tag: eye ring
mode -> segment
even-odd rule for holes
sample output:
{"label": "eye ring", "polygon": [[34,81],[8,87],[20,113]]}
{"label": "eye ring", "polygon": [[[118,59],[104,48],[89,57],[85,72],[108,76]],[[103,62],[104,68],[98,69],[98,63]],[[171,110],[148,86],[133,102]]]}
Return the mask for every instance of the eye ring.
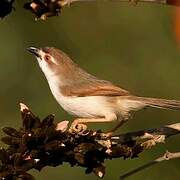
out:
{"label": "eye ring", "polygon": [[49,55],[45,55],[44,58],[45,61],[50,61],[50,56]]}

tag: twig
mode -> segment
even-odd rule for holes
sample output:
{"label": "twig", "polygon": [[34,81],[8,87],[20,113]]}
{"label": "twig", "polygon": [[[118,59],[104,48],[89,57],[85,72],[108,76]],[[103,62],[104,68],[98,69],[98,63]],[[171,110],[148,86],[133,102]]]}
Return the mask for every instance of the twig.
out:
{"label": "twig", "polygon": [[151,166],[160,162],[166,161],[168,160],[180,158],[180,152],[178,152],[172,153],[167,151],[163,156],[161,156],[154,160],[148,163],[143,165],[128,172],[120,176],[120,180],[123,180],[130,176],[134,175],[134,174],[147,168]]}
{"label": "twig", "polygon": [[178,6],[180,5],[180,1],[178,0],[64,0],[64,5],[70,4],[69,3],[68,1],[72,2],[70,3],[79,2],[96,2],[94,1],[101,2],[118,2],[116,3],[121,2],[119,3],[123,2],[130,3],[128,2],[132,3],[136,3],[134,4],[141,3],[153,3],[165,5],[171,5]]}
{"label": "twig", "polygon": [[[111,2],[123,3],[121,2],[127,3],[131,2],[130,3],[135,5],[139,3],[151,3],[165,5],[180,6],[180,0],[26,0],[26,3],[24,3],[24,8],[31,11],[34,15],[35,13],[35,19],[37,20],[42,19],[40,20],[45,20],[49,17],[54,16],[58,16],[61,12],[63,7],[66,6],[70,6],[70,4],[73,4],[77,2],[96,2],[94,1],[105,3],[108,1]],[[13,5],[15,0],[1,0],[0,3],[0,18],[2,18],[6,16],[11,13],[13,9],[15,9]]]}
{"label": "twig", "polygon": [[104,2],[104,3],[108,1],[111,2],[115,2],[120,3],[124,2],[129,3],[129,2],[135,5],[139,3],[152,3],[165,5],[180,6],[180,0],[52,0],[48,1],[44,0],[44,3],[41,2],[43,1],[32,0],[32,2],[28,3],[27,3],[23,6],[27,9],[32,10],[30,11],[36,15],[36,20],[40,19],[42,20],[46,20],[48,17],[55,16],[59,15],[61,11],[64,6],[70,6],[70,4],[73,4],[77,2],[93,2],[97,1]]}
{"label": "twig", "polygon": [[124,134],[117,135],[116,137],[112,137],[119,143],[123,143],[129,141],[136,141],[141,142],[141,145],[146,149],[148,149],[154,146],[158,143],[165,143],[165,139],[170,136],[175,135],[180,133],[180,123],[174,123],[176,124],[167,125],[163,127],[158,128],[148,129],[140,131],[133,132]]}

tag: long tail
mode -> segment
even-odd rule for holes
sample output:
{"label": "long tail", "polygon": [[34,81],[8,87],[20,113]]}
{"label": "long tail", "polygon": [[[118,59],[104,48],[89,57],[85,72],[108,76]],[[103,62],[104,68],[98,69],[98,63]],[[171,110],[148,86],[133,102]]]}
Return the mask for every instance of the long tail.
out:
{"label": "long tail", "polygon": [[[172,100],[162,99],[156,98],[140,97],[134,96],[130,96],[129,95],[128,100],[136,102],[137,106],[139,103],[139,109],[141,109],[143,107],[148,106],[157,108],[166,109],[176,110],[180,110],[180,101],[176,100]],[[138,107],[137,108],[138,110]]]}

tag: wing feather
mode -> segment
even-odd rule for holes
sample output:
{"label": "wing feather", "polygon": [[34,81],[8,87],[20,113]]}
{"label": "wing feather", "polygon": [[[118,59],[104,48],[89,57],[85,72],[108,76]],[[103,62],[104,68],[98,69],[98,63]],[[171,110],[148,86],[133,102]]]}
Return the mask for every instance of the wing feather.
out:
{"label": "wing feather", "polygon": [[94,80],[91,82],[83,82],[78,84],[74,83],[73,85],[69,86],[66,85],[66,86],[61,87],[62,94],[68,96],[75,96],[79,97],[90,96],[123,96],[130,95],[130,93],[128,91],[121,88],[112,84],[111,82],[102,80],[98,80],[94,81]]}

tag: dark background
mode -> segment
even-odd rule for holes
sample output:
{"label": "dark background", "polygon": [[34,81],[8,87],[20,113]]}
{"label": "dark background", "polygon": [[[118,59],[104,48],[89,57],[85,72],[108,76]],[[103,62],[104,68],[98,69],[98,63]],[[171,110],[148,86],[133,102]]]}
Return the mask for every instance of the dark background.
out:
{"label": "dark background", "polygon": [[[28,11],[23,10],[19,1],[16,5],[16,11],[11,14],[0,22],[0,35],[1,39],[0,48],[0,81],[1,85],[0,92],[0,127],[11,126],[19,127],[21,123],[18,105],[19,102],[25,102],[39,117],[43,117],[50,113],[55,113],[57,122],[66,119],[71,120],[73,118],[61,109],[52,96],[45,79],[39,68],[35,59],[25,51],[26,47],[33,46],[54,46],[60,48],[68,54],[82,67],[101,78],[109,80],[120,85],[134,94],[144,96],[180,99],[180,53],[175,40],[172,23],[173,8],[160,5],[140,4],[137,6],[132,6],[127,3],[109,2],[103,2],[99,3],[95,2],[75,3],[69,8],[64,8],[60,17],[50,18],[47,22],[40,21],[36,22]],[[119,159],[111,161],[106,161],[106,174],[103,180],[111,180],[118,179],[120,174],[152,160],[165,152],[165,150],[174,151],[179,151],[180,144],[179,137],[172,137],[167,142],[141,154],[139,158],[131,160],[127,160]],[[147,109],[136,113],[135,117],[118,131],[125,132],[147,128],[156,127],[171,123],[179,122],[180,116],[180,112],[155,109]],[[162,178],[165,180],[175,180],[180,179],[180,162],[176,160],[158,164],[133,176],[128,180],[154,180]],[[84,175],[84,169],[76,167],[72,168],[66,165],[60,167],[52,168],[48,167],[43,169],[40,173],[34,170],[32,172],[38,180],[46,180],[51,179],[55,180],[64,179],[68,180],[75,179],[99,179],[93,175]],[[97,128],[108,129],[114,124],[98,124],[90,127]]]}

